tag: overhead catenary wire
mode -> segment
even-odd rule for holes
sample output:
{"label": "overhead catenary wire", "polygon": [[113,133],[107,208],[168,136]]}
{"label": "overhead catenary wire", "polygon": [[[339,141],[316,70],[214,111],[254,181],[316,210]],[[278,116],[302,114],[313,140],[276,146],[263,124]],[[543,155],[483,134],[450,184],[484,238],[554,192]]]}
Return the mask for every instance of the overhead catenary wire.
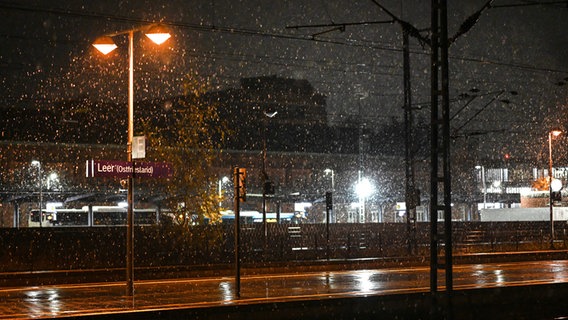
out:
{"label": "overhead catenary wire", "polygon": [[[214,25],[202,25],[183,22],[178,22],[162,21],[164,25],[179,27],[198,31],[219,32],[255,36],[287,39],[291,40],[317,42],[363,48],[391,51],[398,53],[402,52],[402,48],[396,47],[389,47],[361,40],[337,40],[329,38],[319,38],[315,39],[310,36],[302,36],[279,33],[273,33],[256,30],[230,27],[225,27]],[[146,24],[156,22],[143,19],[93,12],[84,12],[54,8],[38,7],[33,7],[7,2],[0,2],[0,8],[5,9],[56,14],[95,19],[104,19],[109,21],[122,22],[141,24]],[[536,71],[564,73],[568,74],[568,70],[558,69],[503,62],[481,58],[466,57],[453,55],[449,58],[456,60],[503,66]],[[65,43],[76,44],[82,42],[81,40],[69,40],[51,39],[47,38],[44,40],[60,43]],[[429,54],[426,50],[415,50],[410,53],[427,56]],[[568,3],[568,0],[564,1],[553,1],[546,3],[538,3],[541,5],[563,3]],[[353,25],[360,24],[367,24],[370,22],[352,22]],[[15,36],[4,34],[0,37],[13,37]],[[39,37],[35,37],[30,41],[38,41]],[[490,5],[491,8],[501,7],[503,6]],[[27,37],[20,37],[21,40]]]}
{"label": "overhead catenary wire", "polygon": [[[192,52],[187,54],[197,59],[207,59],[231,61],[240,61],[246,63],[264,63],[270,65],[278,65],[323,71],[335,73],[351,73],[368,74],[376,76],[402,77],[401,72],[378,72],[365,68],[357,70],[350,70],[350,68],[357,68],[358,64],[348,61],[333,61],[331,65],[325,59],[294,59],[281,55],[280,56],[239,53],[215,50],[204,55],[197,52]],[[389,46],[366,40],[346,39],[340,40],[328,37],[316,37],[299,35],[229,27],[215,24],[209,25],[200,25],[183,22],[166,22],[167,25],[193,30],[199,32],[227,33],[237,35],[283,39],[291,41],[306,41],[365,49],[390,51],[397,54],[403,50],[395,46]],[[59,15],[67,15],[81,18],[100,19],[114,22],[144,24],[151,22],[147,20],[111,14],[67,10],[55,8],[33,7],[20,4],[5,2],[0,2],[0,8],[12,10],[18,10],[28,12],[38,12]],[[533,72],[568,74],[568,70],[564,70],[491,60],[483,58],[467,57],[453,55],[449,58],[455,61],[462,61],[503,67]],[[45,40],[57,43],[71,44],[75,45],[82,40],[60,39],[46,38]],[[411,50],[411,54],[428,56],[428,52],[416,49]],[[330,86],[336,82],[314,80],[316,82]],[[394,69],[398,66],[373,66],[373,68],[381,67]],[[547,4],[567,3],[565,1],[553,1]],[[388,97],[377,92],[371,96]],[[20,40],[25,40],[27,36],[18,36]],[[353,25],[367,23],[365,22],[354,22]],[[34,37],[29,41],[36,41],[38,37]],[[18,37],[11,35],[3,35],[7,37]],[[491,4],[492,8],[499,7]],[[221,75],[222,78],[228,75]]]}

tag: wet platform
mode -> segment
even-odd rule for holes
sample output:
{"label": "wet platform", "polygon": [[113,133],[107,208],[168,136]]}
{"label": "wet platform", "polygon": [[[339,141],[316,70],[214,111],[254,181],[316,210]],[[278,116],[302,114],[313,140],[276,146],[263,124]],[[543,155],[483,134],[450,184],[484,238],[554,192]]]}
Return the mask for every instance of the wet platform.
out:
{"label": "wet platform", "polygon": [[[235,279],[231,277],[221,277],[142,281],[135,282],[135,291],[133,296],[126,295],[126,284],[120,282],[7,288],[0,290],[0,319],[82,318],[113,319],[268,319],[371,319],[380,314],[396,316],[400,319],[428,319],[432,313],[445,312],[447,295],[443,289],[434,296],[429,292],[429,267],[415,267],[323,272],[287,273],[247,276],[242,277],[240,297],[235,293]],[[551,315],[563,315],[565,305],[556,301],[568,293],[568,261],[559,260],[529,262],[457,265],[454,269],[454,288],[451,301],[453,310],[461,314],[460,319],[474,319],[489,313],[494,315],[507,312],[519,319],[519,311],[528,314],[535,312],[540,316],[549,309]],[[439,275],[441,287],[444,282],[443,274]]]}

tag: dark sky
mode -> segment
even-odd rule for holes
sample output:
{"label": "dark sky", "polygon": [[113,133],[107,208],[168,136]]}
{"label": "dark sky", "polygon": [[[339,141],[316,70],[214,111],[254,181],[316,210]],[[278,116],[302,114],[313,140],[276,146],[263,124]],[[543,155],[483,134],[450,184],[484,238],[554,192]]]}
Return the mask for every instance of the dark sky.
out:
{"label": "dark sky", "polygon": [[[391,18],[372,1],[306,0],[280,1],[267,0],[163,1],[78,1],[15,0],[0,2],[0,66],[1,96],[4,103],[44,103],[81,97],[96,100],[127,101],[127,67],[126,36],[114,38],[121,49],[104,58],[89,45],[98,36],[162,20],[171,27],[173,37],[162,47],[152,46],[141,33],[136,33],[135,62],[136,99],[166,98],[183,92],[184,79],[189,76],[209,80],[216,89],[236,87],[240,78],[271,75],[309,80],[318,91],[328,96],[328,111],[331,118],[342,119],[348,115],[358,115],[368,127],[403,116],[401,30],[399,24],[374,24],[347,26],[343,32],[330,27],[291,29],[286,27],[322,24],[383,21]],[[495,0],[492,8],[485,10],[474,27],[450,47],[450,96],[452,100],[453,128],[465,134],[487,129],[524,131],[536,124],[551,124],[568,120],[567,103],[568,77],[568,5],[541,1],[541,5],[527,5],[537,1]],[[413,39],[411,45],[413,100],[417,104],[429,102],[429,50]],[[430,2],[422,0],[404,1],[378,1],[397,17],[422,30],[430,26]],[[449,35],[455,34],[461,22],[485,5],[485,0],[449,1]],[[428,117],[427,106],[417,111],[417,117]],[[479,95],[468,105],[464,93]]]}

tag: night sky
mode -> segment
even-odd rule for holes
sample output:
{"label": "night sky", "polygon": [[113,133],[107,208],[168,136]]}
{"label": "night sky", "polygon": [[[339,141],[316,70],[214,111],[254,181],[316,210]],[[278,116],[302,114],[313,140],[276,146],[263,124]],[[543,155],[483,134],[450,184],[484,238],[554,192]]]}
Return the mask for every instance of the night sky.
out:
{"label": "night sky", "polygon": [[[185,77],[198,77],[211,83],[216,90],[238,87],[240,78],[273,75],[288,78],[307,79],[321,93],[327,96],[328,118],[339,123],[349,115],[358,115],[364,126],[371,127],[403,117],[401,27],[395,23],[371,23],[391,19],[374,1],[271,1],[267,0],[163,1],[72,1],[64,2],[19,0],[15,1],[0,1],[0,38],[0,64],[1,98],[4,104],[45,106],[55,101],[81,98],[97,101],[127,102],[127,36],[114,37],[120,48],[108,56],[101,56],[90,44],[99,36],[161,21],[170,27],[173,37],[163,46],[155,47],[140,32],[135,35],[135,99],[165,98],[183,93],[183,85]],[[567,119],[568,71],[568,4],[555,1],[540,1],[541,5],[532,5],[535,1],[495,0],[470,31],[457,39],[450,49],[450,96],[453,116],[452,125],[456,135],[473,135],[482,132],[494,132],[491,138],[506,141],[509,135],[525,134],[538,127],[565,123]],[[430,86],[429,49],[411,38],[411,78],[416,117],[427,118]],[[430,27],[430,2],[421,0],[407,1],[376,1],[397,17],[422,30]],[[463,21],[486,4],[483,0],[449,1],[449,34],[454,35]],[[347,25],[343,31],[333,27],[290,28],[292,26],[371,22],[365,25]]]}

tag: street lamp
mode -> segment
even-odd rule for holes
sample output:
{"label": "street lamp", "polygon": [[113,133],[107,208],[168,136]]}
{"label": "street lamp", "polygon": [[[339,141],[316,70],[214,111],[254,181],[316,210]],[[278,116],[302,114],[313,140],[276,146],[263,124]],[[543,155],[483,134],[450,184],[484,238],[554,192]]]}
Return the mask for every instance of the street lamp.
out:
{"label": "street lamp", "polygon": [[264,111],[263,128],[263,136],[262,165],[262,212],[263,232],[264,236],[265,248],[267,245],[267,238],[268,234],[267,230],[266,209],[267,184],[269,182],[268,177],[266,170],[267,162],[267,119],[275,117],[278,112],[276,111],[270,112]]}
{"label": "street lamp", "polygon": [[218,180],[218,191],[219,205],[219,209],[220,211],[222,207],[223,189],[223,184],[229,182],[230,179],[226,176],[225,176]]}
{"label": "street lamp", "polygon": [[[157,44],[161,44],[171,37],[170,33],[160,24],[156,24],[146,28],[139,28],[100,37],[92,44],[95,48],[105,55],[118,48],[111,37],[128,34],[129,42],[129,78],[128,101],[128,122],[127,161],[132,164],[132,146],[134,131],[133,123],[134,107],[134,44],[134,32],[144,32],[147,37]],[[127,201],[128,205],[127,212],[127,253],[126,260],[127,296],[133,296],[133,262],[134,252],[133,248],[134,238],[134,230],[133,226],[134,222],[133,209],[133,179],[131,174],[127,180]]]}
{"label": "street lamp", "polygon": [[53,172],[48,175],[46,181],[48,191],[49,190],[52,188],[56,188],[56,187],[59,182],[59,177],[57,173]]}
{"label": "street lamp", "polygon": [[41,162],[37,160],[32,160],[31,164],[38,167],[39,195],[38,210],[39,208],[39,225],[40,229],[42,226],[43,214],[42,209],[43,203],[42,205],[43,200],[42,183],[42,175]]}
{"label": "street lamp", "polygon": [[553,204],[553,199],[552,195],[553,189],[552,182],[553,176],[552,172],[553,168],[552,147],[552,141],[553,137],[558,137],[562,132],[561,130],[555,129],[550,131],[548,135],[549,153],[549,168],[548,172],[549,184],[549,200],[550,222],[550,248],[554,248],[554,227]]}

